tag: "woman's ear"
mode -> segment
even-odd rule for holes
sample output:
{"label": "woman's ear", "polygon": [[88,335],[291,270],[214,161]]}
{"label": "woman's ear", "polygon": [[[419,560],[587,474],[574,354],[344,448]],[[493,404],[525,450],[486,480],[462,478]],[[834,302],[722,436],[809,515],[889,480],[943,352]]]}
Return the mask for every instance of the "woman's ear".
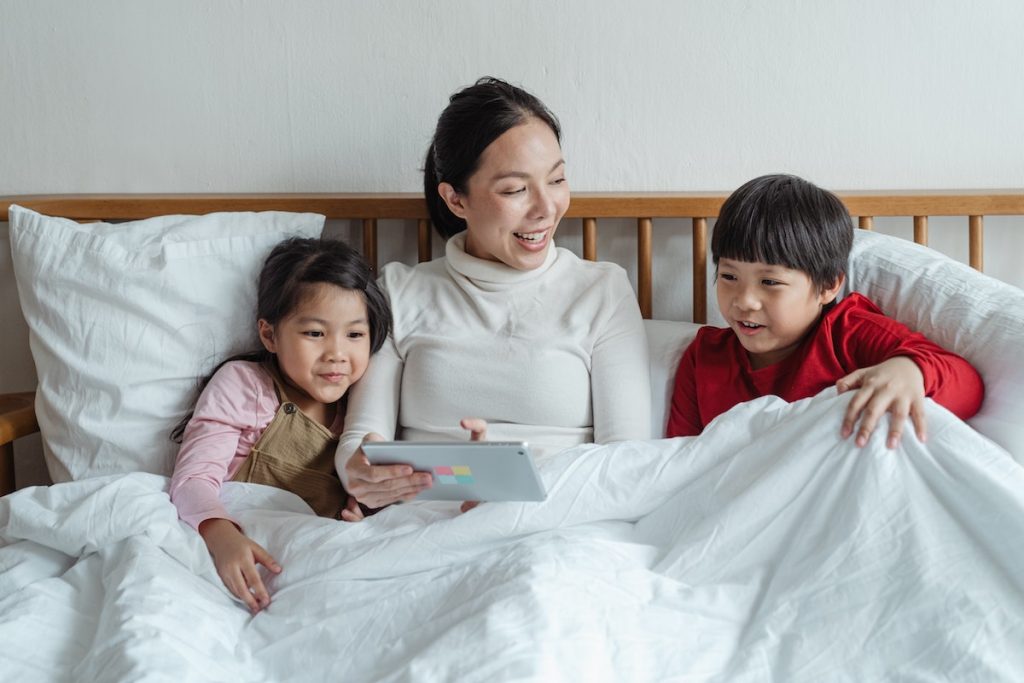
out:
{"label": "woman's ear", "polygon": [[845,281],[845,274],[840,274],[832,284],[822,289],[820,295],[819,301],[821,305],[827,305],[833,302],[836,298]]}
{"label": "woman's ear", "polygon": [[271,353],[276,353],[276,344],[273,325],[262,318],[258,320],[258,332],[260,340],[266,350]]}
{"label": "woman's ear", "polygon": [[438,185],[438,193],[454,215],[465,220],[465,208],[462,195],[449,183],[443,182]]}

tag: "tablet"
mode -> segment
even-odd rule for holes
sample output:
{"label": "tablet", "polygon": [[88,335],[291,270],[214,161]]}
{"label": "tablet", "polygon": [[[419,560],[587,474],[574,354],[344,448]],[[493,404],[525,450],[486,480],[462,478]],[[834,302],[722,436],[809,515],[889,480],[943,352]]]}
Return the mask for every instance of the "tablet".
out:
{"label": "tablet", "polygon": [[433,475],[433,486],[417,495],[416,500],[478,501],[540,501],[546,499],[546,491],[535,467],[527,442],[464,441],[454,442],[418,442],[393,441],[389,442],[366,442],[361,446],[371,464],[408,464],[417,471],[428,472]]}

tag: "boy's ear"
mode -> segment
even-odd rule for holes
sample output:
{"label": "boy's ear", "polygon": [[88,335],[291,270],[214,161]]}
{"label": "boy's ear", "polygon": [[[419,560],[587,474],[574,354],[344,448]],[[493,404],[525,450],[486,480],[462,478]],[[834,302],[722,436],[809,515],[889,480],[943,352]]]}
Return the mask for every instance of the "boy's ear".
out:
{"label": "boy's ear", "polygon": [[438,185],[438,192],[452,213],[460,218],[465,219],[465,208],[462,195],[449,183],[443,182]]}
{"label": "boy's ear", "polygon": [[845,274],[841,274],[832,284],[822,289],[821,291],[819,300],[821,305],[826,305],[832,303],[836,298],[845,281]]}
{"label": "boy's ear", "polygon": [[274,333],[274,327],[264,319],[258,319],[258,332],[260,340],[266,350],[271,353],[276,353],[276,343]]}

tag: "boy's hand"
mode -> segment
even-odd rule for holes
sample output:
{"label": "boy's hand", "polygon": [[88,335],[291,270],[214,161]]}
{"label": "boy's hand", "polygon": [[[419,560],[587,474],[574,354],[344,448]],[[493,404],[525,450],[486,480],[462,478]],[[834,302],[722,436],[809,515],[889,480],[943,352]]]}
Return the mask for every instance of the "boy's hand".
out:
{"label": "boy's hand", "polygon": [[199,533],[203,538],[212,556],[219,575],[227,588],[247,605],[253,614],[270,604],[270,597],[257,570],[256,563],[263,564],[267,569],[276,574],[281,572],[282,568],[266,550],[243,534],[230,520],[219,518],[204,520],[199,527]]}
{"label": "boy's hand", "polygon": [[856,437],[856,444],[861,447],[865,445],[884,413],[890,412],[890,427],[887,443],[889,449],[899,446],[906,418],[910,417],[918,437],[922,442],[926,440],[926,421],[924,407],[924,381],[922,372],[915,362],[907,357],[899,356],[870,367],[859,369],[838,380],[836,384],[839,394],[854,389],[859,389],[848,405],[841,429],[841,437],[846,438],[852,434],[859,418],[861,424]]}

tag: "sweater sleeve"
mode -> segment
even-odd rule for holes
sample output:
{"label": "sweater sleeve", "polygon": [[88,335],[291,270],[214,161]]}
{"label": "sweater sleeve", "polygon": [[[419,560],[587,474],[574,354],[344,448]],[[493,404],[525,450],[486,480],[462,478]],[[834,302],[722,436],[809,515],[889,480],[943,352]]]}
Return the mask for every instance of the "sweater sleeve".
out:
{"label": "sweater sleeve", "polygon": [[388,440],[395,438],[398,415],[402,377],[404,364],[390,335],[381,348],[371,359],[367,370],[362,378],[350,389],[345,422],[345,429],[339,440],[335,461],[337,472],[346,490],[349,486],[344,466],[361,444],[363,437],[373,431]]}
{"label": "sweater sleeve", "polygon": [[665,437],[670,438],[680,436],[691,436],[701,434],[703,427],[700,416],[696,383],[696,360],[697,338],[684,351],[679,363],[675,378]]}
{"label": "sweater sleeve", "polygon": [[651,434],[651,399],[649,349],[638,303],[624,271],[618,268],[612,282],[610,302],[611,314],[604,329],[594,344],[591,361],[591,383],[595,443],[606,443],[634,439],[648,439],[658,435]]}
{"label": "sweater sleeve", "polygon": [[850,314],[854,332],[845,343],[849,353],[855,357],[857,367],[867,367],[898,356],[907,356],[916,363],[923,375],[925,394],[964,420],[976,414],[980,408],[984,397],[984,386],[981,376],[969,362],[960,356],[944,349],[920,333],[914,332],[901,323],[886,316],[879,311],[859,310]]}
{"label": "sweater sleeve", "polygon": [[201,393],[192,416],[186,428],[170,484],[170,495],[181,519],[197,530],[205,519],[218,518],[229,519],[241,528],[237,521],[231,518],[220,501],[220,489],[238,449],[243,432],[265,428],[258,423],[258,407],[263,393],[254,373],[259,372],[258,366],[247,363],[228,363],[219,369]]}

